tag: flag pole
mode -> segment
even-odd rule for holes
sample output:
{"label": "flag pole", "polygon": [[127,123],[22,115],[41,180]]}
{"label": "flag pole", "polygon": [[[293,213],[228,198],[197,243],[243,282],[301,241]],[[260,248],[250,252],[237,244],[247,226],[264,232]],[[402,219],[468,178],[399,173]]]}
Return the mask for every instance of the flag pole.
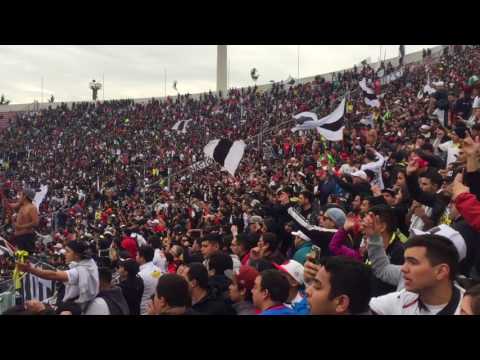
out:
{"label": "flag pole", "polygon": [[300,79],[299,73],[300,61],[300,45],[297,45],[297,79],[298,83]]}
{"label": "flag pole", "polygon": [[102,75],[102,80],[103,96],[103,103],[105,100],[105,91],[104,76],[104,72]]}
{"label": "flag pole", "polygon": [[164,96],[166,99],[166,89],[167,75],[167,71],[165,67],[164,70]]}

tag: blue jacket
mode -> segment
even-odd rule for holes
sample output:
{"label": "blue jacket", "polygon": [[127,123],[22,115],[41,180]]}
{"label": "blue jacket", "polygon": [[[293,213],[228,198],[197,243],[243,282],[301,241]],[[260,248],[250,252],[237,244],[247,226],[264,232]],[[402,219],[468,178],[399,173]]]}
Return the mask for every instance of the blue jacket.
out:
{"label": "blue jacket", "polygon": [[280,305],[266,310],[259,314],[260,315],[298,315],[298,314],[288,307],[284,305]]}
{"label": "blue jacket", "polygon": [[310,315],[310,310],[306,295],[304,296],[302,300],[299,302],[292,305],[292,310],[294,311],[296,315]]}

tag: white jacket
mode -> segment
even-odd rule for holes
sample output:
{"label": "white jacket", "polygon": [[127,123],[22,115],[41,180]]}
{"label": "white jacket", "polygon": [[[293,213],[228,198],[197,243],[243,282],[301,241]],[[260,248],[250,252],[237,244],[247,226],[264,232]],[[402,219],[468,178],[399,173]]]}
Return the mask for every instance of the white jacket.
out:
{"label": "white jacket", "polygon": [[144,291],[142,297],[140,309],[141,316],[147,314],[148,309],[148,305],[152,297],[155,293],[157,284],[159,279],[161,275],[161,270],[151,262],[149,262],[140,266],[140,271],[138,275],[142,278],[144,285]]}
{"label": "white jacket", "polygon": [[384,164],[385,160],[385,158],[379,153],[375,151],[375,155],[378,157],[377,161],[368,163],[361,166],[360,170],[364,171],[366,170],[370,170],[374,172],[375,174],[375,178],[376,179],[372,180],[371,185],[376,185],[380,186],[380,189],[384,190],[384,184],[382,174],[382,168]]}
{"label": "white jacket", "polygon": [[[415,293],[407,291],[404,289],[400,291],[387,294],[383,296],[372,298],[370,301],[370,307],[372,311],[379,315],[435,315],[442,310],[445,306],[436,306],[422,305],[419,301],[419,295]],[[462,300],[465,292],[465,290],[456,284],[454,284],[455,288],[459,291],[459,298],[458,303],[453,304],[455,307],[454,315],[460,314]]]}

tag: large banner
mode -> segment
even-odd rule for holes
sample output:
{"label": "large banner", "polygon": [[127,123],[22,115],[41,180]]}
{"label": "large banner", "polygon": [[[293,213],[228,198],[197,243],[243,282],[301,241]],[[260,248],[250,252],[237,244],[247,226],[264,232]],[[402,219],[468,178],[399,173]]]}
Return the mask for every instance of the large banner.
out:
{"label": "large banner", "polygon": [[22,279],[22,289],[21,293],[24,301],[33,300],[45,301],[53,296],[55,292],[55,282],[50,280],[45,280],[38,277],[28,272]]}

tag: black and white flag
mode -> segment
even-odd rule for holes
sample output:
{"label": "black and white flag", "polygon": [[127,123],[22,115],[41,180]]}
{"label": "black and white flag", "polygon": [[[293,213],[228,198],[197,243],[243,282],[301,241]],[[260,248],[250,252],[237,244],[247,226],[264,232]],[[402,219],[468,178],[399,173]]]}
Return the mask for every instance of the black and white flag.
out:
{"label": "black and white flag", "polygon": [[431,84],[427,84],[422,88],[424,89],[420,89],[419,93],[417,94],[417,98],[420,99],[421,99],[425,96],[429,96],[436,92],[436,90],[429,85]]}
{"label": "black and white flag", "polygon": [[393,81],[400,79],[403,76],[404,72],[403,68],[401,69],[396,71],[388,75],[382,77],[380,80],[381,86],[386,85]]}
{"label": "black and white flag", "polygon": [[54,295],[55,291],[55,282],[50,280],[45,280],[38,277],[28,272],[22,279],[22,286],[21,293],[24,301],[33,300],[37,300],[42,302],[50,298]]}
{"label": "black and white flag", "polygon": [[182,120],[178,121],[173,125],[172,130],[174,130],[178,132],[182,132],[184,135],[187,131],[187,128],[192,119],[188,119],[190,120]]}
{"label": "black and white flag", "polygon": [[40,189],[41,190],[36,192],[35,196],[33,201],[35,206],[37,209],[38,212],[39,210],[39,208],[46,196],[48,192],[48,186],[46,185],[41,185]]}
{"label": "black and white flag", "polygon": [[343,138],[343,130],[345,126],[344,116],[346,100],[345,97],[335,110],[330,114],[320,119],[319,120],[315,113],[309,112],[303,112],[296,115],[294,117],[297,121],[297,125],[291,129],[293,132],[303,130],[316,129],[318,133],[330,141],[341,141]]}
{"label": "black and white flag", "polygon": [[427,78],[427,84],[422,88],[424,89],[420,89],[419,93],[417,94],[417,98],[420,99],[424,98],[423,97],[428,95],[429,96],[436,92],[436,88],[435,90],[431,85],[430,76],[428,73]]}
{"label": "black and white flag", "polygon": [[217,139],[209,142],[204,148],[204,153],[206,157],[212,159],[223,167],[227,171],[234,177],[235,172],[239,165],[239,164],[243,157],[246,145],[244,141],[240,140],[233,142],[228,139]]}
{"label": "black and white flag", "polygon": [[359,83],[359,85],[362,90],[364,95],[364,99],[365,103],[371,107],[380,107],[380,102],[377,97],[374,90],[368,87],[366,82],[366,78],[363,78]]}

